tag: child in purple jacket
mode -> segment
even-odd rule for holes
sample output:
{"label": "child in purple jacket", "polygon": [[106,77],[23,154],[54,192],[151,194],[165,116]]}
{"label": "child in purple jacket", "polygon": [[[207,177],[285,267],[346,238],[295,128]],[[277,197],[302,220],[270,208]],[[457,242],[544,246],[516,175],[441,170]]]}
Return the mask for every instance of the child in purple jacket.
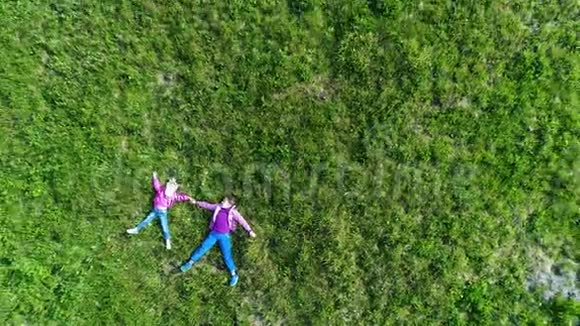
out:
{"label": "child in purple jacket", "polygon": [[243,217],[237,210],[235,204],[235,198],[232,196],[226,196],[220,204],[215,204],[193,200],[191,202],[201,208],[213,211],[213,215],[209,227],[211,231],[199,247],[193,251],[189,260],[180,267],[181,272],[185,272],[189,270],[193,264],[200,260],[203,256],[208,251],[214,246],[217,241],[223,256],[224,262],[229,271],[231,276],[229,286],[235,286],[239,279],[234,262],[231,249],[231,245],[230,232],[235,230],[239,222],[252,238],[257,236]]}
{"label": "child in purple jacket", "polygon": [[171,249],[170,234],[168,222],[168,217],[167,213],[169,208],[170,208],[177,202],[191,201],[193,199],[186,194],[176,192],[179,186],[176,182],[175,178],[171,178],[167,184],[163,187],[160,183],[156,172],[153,172],[152,185],[156,193],[153,202],[153,209],[145,219],[137,225],[137,227],[127,230],[127,233],[132,234],[137,234],[142,229],[147,226],[157,217],[159,217],[167,249]]}

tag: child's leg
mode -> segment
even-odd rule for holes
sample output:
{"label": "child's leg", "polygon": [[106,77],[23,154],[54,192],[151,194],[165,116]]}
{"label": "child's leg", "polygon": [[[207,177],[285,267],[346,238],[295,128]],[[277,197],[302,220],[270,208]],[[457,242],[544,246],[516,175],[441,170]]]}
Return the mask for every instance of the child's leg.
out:
{"label": "child's leg", "polygon": [[203,256],[208,251],[214,246],[217,240],[215,236],[210,231],[210,233],[198,248],[197,248],[193,251],[188,263],[194,263],[200,260]]}
{"label": "child's leg", "polygon": [[224,262],[229,271],[231,275],[235,275],[235,271],[236,269],[235,264],[233,258],[232,251],[231,240],[229,235],[224,235],[219,238],[218,242],[220,249],[221,250]]}
{"label": "child's leg", "polygon": [[170,233],[168,224],[168,220],[167,211],[160,211],[159,210],[158,215],[160,219],[163,235],[165,240],[169,240],[170,238]]}
{"label": "child's leg", "polygon": [[155,210],[152,210],[146,218],[138,224],[136,228],[139,231],[150,224],[156,216],[157,215]]}

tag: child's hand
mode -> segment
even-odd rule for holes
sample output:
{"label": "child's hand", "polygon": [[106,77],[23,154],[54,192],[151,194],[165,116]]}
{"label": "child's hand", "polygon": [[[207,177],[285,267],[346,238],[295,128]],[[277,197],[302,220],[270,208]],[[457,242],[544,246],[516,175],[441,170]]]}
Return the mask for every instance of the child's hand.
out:
{"label": "child's hand", "polygon": [[195,199],[191,198],[190,201],[190,203],[195,205],[197,201]]}
{"label": "child's hand", "polygon": [[154,171],[153,174],[153,176],[157,178],[158,177],[157,172]]}
{"label": "child's hand", "polygon": [[252,230],[249,235],[251,236],[249,237],[255,238],[256,236],[256,235]]}

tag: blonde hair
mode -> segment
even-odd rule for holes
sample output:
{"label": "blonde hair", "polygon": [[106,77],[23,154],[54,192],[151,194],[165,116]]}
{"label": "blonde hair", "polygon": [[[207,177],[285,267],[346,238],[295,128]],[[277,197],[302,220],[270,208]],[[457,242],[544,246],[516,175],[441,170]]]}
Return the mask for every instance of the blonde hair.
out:
{"label": "blonde hair", "polygon": [[179,184],[177,183],[175,178],[170,178],[166,185],[166,190],[170,190],[174,192],[179,188]]}

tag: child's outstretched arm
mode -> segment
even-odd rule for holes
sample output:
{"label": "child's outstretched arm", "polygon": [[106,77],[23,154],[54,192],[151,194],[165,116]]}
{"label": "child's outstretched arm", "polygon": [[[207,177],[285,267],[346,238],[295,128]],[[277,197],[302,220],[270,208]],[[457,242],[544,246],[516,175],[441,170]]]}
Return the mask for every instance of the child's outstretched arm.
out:
{"label": "child's outstretched arm", "polygon": [[155,191],[157,192],[161,190],[161,185],[158,179],[157,173],[155,172],[153,172],[152,181],[152,185]]}
{"label": "child's outstretched arm", "polygon": [[184,193],[176,193],[175,198],[176,201],[179,202],[192,201],[193,199],[188,195]]}
{"label": "child's outstretched arm", "polygon": [[256,235],[250,226],[245,219],[237,210],[233,210],[233,217],[248,233],[251,237],[256,237]]}
{"label": "child's outstretched arm", "polygon": [[216,204],[210,203],[202,201],[199,201],[193,200],[192,203],[198,206],[198,207],[212,211],[216,211],[214,210],[219,206]]}

